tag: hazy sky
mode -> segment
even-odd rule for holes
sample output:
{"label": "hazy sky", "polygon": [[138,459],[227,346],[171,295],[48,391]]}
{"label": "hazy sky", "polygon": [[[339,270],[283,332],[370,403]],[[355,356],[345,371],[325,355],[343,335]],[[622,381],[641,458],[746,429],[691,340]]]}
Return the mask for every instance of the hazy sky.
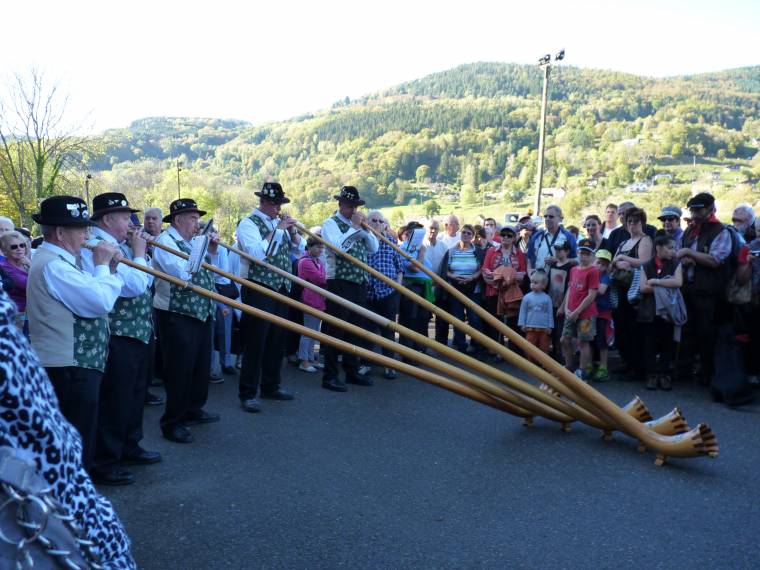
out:
{"label": "hazy sky", "polygon": [[348,95],[354,97],[475,60],[533,63],[543,54],[566,48],[566,64],[656,76],[703,72],[760,64],[757,33],[760,28],[760,1],[741,0],[531,1],[395,1],[371,2],[274,0],[267,2],[134,0],[130,2],[37,0],[4,4],[0,76],[36,67],[61,82],[70,95],[70,113],[89,117],[97,129],[125,126],[134,119],[156,115],[237,118],[259,123],[319,110]]}

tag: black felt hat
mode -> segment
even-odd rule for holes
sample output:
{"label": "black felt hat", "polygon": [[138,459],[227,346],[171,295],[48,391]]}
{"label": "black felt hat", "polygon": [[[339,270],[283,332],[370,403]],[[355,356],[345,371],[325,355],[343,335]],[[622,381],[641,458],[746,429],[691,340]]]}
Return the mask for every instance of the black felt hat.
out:
{"label": "black felt hat", "polygon": [[285,204],[291,201],[287,198],[286,198],[283,190],[280,184],[276,182],[265,182],[261,191],[253,193],[257,196],[265,199],[276,204]]}
{"label": "black felt hat", "polygon": [[164,217],[162,221],[166,223],[170,223],[175,215],[185,213],[198,213],[200,216],[204,216],[207,212],[198,209],[197,204],[193,199],[187,198],[183,199],[174,200],[170,205],[170,213]]}
{"label": "black felt hat", "polygon": [[113,192],[109,192],[97,195],[93,199],[93,211],[91,219],[96,220],[106,214],[116,212],[127,212],[131,214],[135,213],[139,211],[130,207],[125,195],[121,193]]}
{"label": "black felt hat", "polygon": [[690,209],[697,209],[709,207],[713,206],[715,200],[714,196],[709,193],[705,192],[701,192],[692,197],[687,203],[687,207]]}
{"label": "black felt hat", "polygon": [[88,207],[85,201],[78,197],[70,196],[52,196],[42,201],[40,205],[40,212],[32,215],[33,220],[39,225],[60,226],[86,227],[95,225],[90,218]]}
{"label": "black felt hat", "polygon": [[365,201],[360,198],[358,191],[355,187],[351,186],[342,187],[339,195],[333,197],[340,202],[345,202],[350,204],[353,206],[360,206],[365,204]]}

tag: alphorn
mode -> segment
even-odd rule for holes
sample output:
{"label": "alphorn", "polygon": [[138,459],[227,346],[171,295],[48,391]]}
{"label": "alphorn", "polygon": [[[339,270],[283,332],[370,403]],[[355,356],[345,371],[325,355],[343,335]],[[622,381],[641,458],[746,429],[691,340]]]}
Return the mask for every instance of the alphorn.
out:
{"label": "alphorn", "polygon": [[[523,339],[523,343],[518,343],[521,347],[525,345],[526,351],[556,374],[556,378],[540,367],[514,354],[502,345],[471,327],[454,319],[431,303],[390,279],[298,224],[298,230],[323,244],[334,252],[381,280],[435,314],[440,315],[482,344],[492,348],[520,367],[588,410],[599,418],[614,425],[621,431],[638,440],[658,453],[655,463],[661,465],[667,457],[679,457],[683,458],[701,456],[717,457],[719,449],[717,439],[708,424],[699,424],[687,433],[669,436],[658,434],[627,414],[612,402]],[[477,312],[500,331],[508,327],[478,306],[436,274],[414,260],[413,263],[459,300]]]}
{"label": "alphorn", "polygon": [[[508,404],[512,414],[525,419],[530,419],[535,415],[540,415],[548,419],[565,424],[574,419],[544,404],[527,399],[521,395],[498,387],[473,374],[450,366],[436,359],[344,321],[256,283],[242,278],[207,263],[202,263],[202,267],[285,304],[312,315],[367,341],[395,351],[403,356],[454,378],[499,399],[503,400]],[[150,244],[183,259],[187,259],[189,255],[152,240]],[[368,317],[375,314],[363,308],[362,314]]]}
{"label": "alphorn", "polygon": [[520,415],[520,411],[506,401],[488,395],[479,390],[406,363],[400,362],[385,356],[340,340],[277,316],[234,300],[181,279],[146,266],[139,265],[123,257],[119,262],[138,270],[142,271],[199,295],[227,305],[258,318],[265,320],[290,331],[313,338],[321,343],[331,345],[343,352],[351,354],[386,367],[393,367],[409,376],[444,389],[493,408],[514,415]]}
{"label": "alphorn", "polygon": [[[319,294],[344,307],[360,315],[371,322],[400,334],[419,344],[432,348],[442,355],[447,356],[458,363],[498,381],[523,394],[541,402],[565,414],[564,423],[576,420],[580,420],[599,429],[610,429],[612,424],[605,424],[589,413],[527,382],[498,369],[490,366],[470,356],[430,339],[426,336],[370,311],[331,292],[248,254],[242,250],[220,242],[220,246],[242,257]],[[248,287],[249,281],[237,278],[236,281]],[[293,300],[286,297],[283,301],[294,307]],[[271,297],[271,290],[267,289],[263,292]]]}

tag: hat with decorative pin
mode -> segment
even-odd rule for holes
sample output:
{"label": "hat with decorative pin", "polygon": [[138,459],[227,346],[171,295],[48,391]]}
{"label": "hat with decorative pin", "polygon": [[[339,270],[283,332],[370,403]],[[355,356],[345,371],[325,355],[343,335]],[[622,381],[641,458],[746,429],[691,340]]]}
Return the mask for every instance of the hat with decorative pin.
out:
{"label": "hat with decorative pin", "polygon": [[78,197],[70,196],[52,196],[42,201],[40,205],[40,212],[32,215],[32,217],[37,224],[49,226],[61,226],[84,227],[96,225],[91,221],[88,207],[85,201]]}
{"label": "hat with decorative pin", "polygon": [[340,202],[344,202],[348,203],[353,206],[360,206],[365,204],[365,201],[360,198],[358,191],[355,187],[351,186],[343,186],[341,190],[339,195],[335,195],[334,198]]}
{"label": "hat with decorative pin", "polygon": [[139,211],[130,207],[125,195],[121,193],[113,192],[109,192],[97,195],[93,199],[93,212],[90,219],[96,220],[108,213],[121,212],[127,212],[131,214],[135,213]]}
{"label": "hat with decorative pin", "polygon": [[261,191],[253,193],[257,196],[265,199],[276,204],[285,204],[291,202],[285,195],[281,185],[276,182],[265,182]]}
{"label": "hat with decorative pin", "polygon": [[162,221],[166,223],[170,223],[175,215],[186,213],[197,213],[201,216],[204,216],[207,212],[198,209],[197,204],[194,199],[186,198],[173,201],[170,205],[170,213],[164,217]]}

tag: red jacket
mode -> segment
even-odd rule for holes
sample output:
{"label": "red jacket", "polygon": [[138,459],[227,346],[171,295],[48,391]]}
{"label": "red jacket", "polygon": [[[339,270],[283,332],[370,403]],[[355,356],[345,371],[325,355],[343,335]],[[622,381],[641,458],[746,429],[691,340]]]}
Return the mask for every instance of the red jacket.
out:
{"label": "red jacket", "polygon": [[[500,266],[505,265],[502,260],[502,247],[491,247],[487,250],[482,268],[493,271]],[[510,255],[510,262],[513,269],[517,272],[527,272],[527,263],[525,255],[518,247],[513,246]],[[489,297],[498,295],[498,288],[486,284],[485,296]]]}

